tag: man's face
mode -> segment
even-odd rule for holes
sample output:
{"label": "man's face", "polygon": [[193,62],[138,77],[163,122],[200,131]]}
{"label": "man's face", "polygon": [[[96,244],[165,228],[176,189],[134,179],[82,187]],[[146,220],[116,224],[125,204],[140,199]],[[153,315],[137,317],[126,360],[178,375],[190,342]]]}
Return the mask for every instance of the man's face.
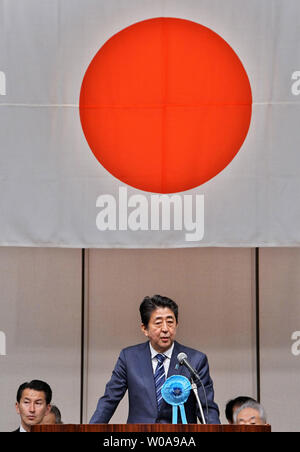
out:
{"label": "man's face", "polygon": [[20,403],[16,402],[16,411],[20,416],[22,425],[25,430],[30,431],[30,427],[33,425],[39,424],[43,421],[44,416],[50,412],[51,406],[46,403],[45,393],[42,391],[38,391],[28,388],[23,390],[21,399]]}
{"label": "man's face", "polygon": [[153,348],[159,353],[163,353],[169,349],[172,345],[175,339],[177,327],[175,316],[171,309],[159,307],[152,312],[147,328],[143,323],[141,328],[144,333],[149,340]]}
{"label": "man's face", "polygon": [[261,419],[259,413],[256,409],[250,408],[246,408],[242,410],[241,410],[237,417],[237,424],[240,425],[263,425],[264,423]]}

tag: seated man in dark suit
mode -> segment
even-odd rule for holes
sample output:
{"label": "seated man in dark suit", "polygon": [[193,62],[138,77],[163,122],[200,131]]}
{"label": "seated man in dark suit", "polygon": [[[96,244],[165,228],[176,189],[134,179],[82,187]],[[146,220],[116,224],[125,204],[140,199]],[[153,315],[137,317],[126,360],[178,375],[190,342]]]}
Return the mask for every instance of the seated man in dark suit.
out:
{"label": "seated man in dark suit", "polygon": [[[129,402],[129,408],[128,423],[172,423],[172,407],[162,399],[160,391],[163,383],[167,377],[180,374],[190,378],[189,371],[184,367],[178,365],[177,354],[185,353],[189,362],[197,372],[205,389],[205,394],[201,383],[197,389],[207,423],[219,424],[219,410],[214,401],[214,394],[213,383],[210,376],[207,358],[202,352],[181,345],[175,341],[176,332],[178,324],[178,305],[167,297],[156,295],[151,298],[147,296],[141,304],[140,311],[142,324],[141,329],[149,341],[145,343],[126,348],[122,350],[110,380],[107,384],[104,396],[100,398],[95,412],[91,419],[90,423],[108,423],[113,415],[120,401],[128,388]],[[200,413],[194,393],[192,391],[185,405],[187,423],[197,423],[197,418],[201,420]]]}
{"label": "seated man in dark suit", "polygon": [[16,412],[20,415],[21,423],[20,427],[14,432],[30,432],[32,426],[42,423],[44,417],[50,412],[51,408],[52,390],[48,384],[39,380],[32,380],[34,381],[23,383],[18,389],[17,393]]}

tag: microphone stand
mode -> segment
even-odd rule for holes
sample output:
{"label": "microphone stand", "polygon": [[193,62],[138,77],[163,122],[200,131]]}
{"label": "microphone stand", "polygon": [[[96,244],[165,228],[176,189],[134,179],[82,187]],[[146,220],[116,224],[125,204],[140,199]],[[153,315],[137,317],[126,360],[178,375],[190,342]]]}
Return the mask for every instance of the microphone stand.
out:
{"label": "microphone stand", "polygon": [[191,383],[192,389],[195,395],[199,408],[203,423],[205,426],[206,422],[205,419],[201,402],[199,396],[197,388],[197,385],[194,380],[192,376],[191,379]]}

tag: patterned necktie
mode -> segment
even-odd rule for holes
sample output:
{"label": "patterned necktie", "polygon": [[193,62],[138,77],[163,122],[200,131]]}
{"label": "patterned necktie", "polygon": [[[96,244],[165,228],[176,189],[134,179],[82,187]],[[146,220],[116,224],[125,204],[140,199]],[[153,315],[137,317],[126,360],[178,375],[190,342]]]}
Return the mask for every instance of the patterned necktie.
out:
{"label": "patterned necktie", "polygon": [[155,372],[154,377],[156,393],[157,405],[159,411],[162,401],[161,389],[165,381],[164,361],[167,357],[162,354],[158,354],[157,353],[156,358],[158,362]]}

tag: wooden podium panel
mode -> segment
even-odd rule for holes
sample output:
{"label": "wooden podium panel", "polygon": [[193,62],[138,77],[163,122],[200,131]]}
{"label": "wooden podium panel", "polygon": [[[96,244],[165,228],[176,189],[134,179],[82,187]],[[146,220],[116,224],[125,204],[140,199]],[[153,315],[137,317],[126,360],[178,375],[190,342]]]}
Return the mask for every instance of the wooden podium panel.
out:
{"label": "wooden podium panel", "polygon": [[271,425],[223,425],[179,424],[97,424],[83,424],[79,425],[71,424],[64,424],[60,425],[37,425],[32,427],[31,432],[87,432],[110,433],[189,433],[212,432],[271,432]]}

